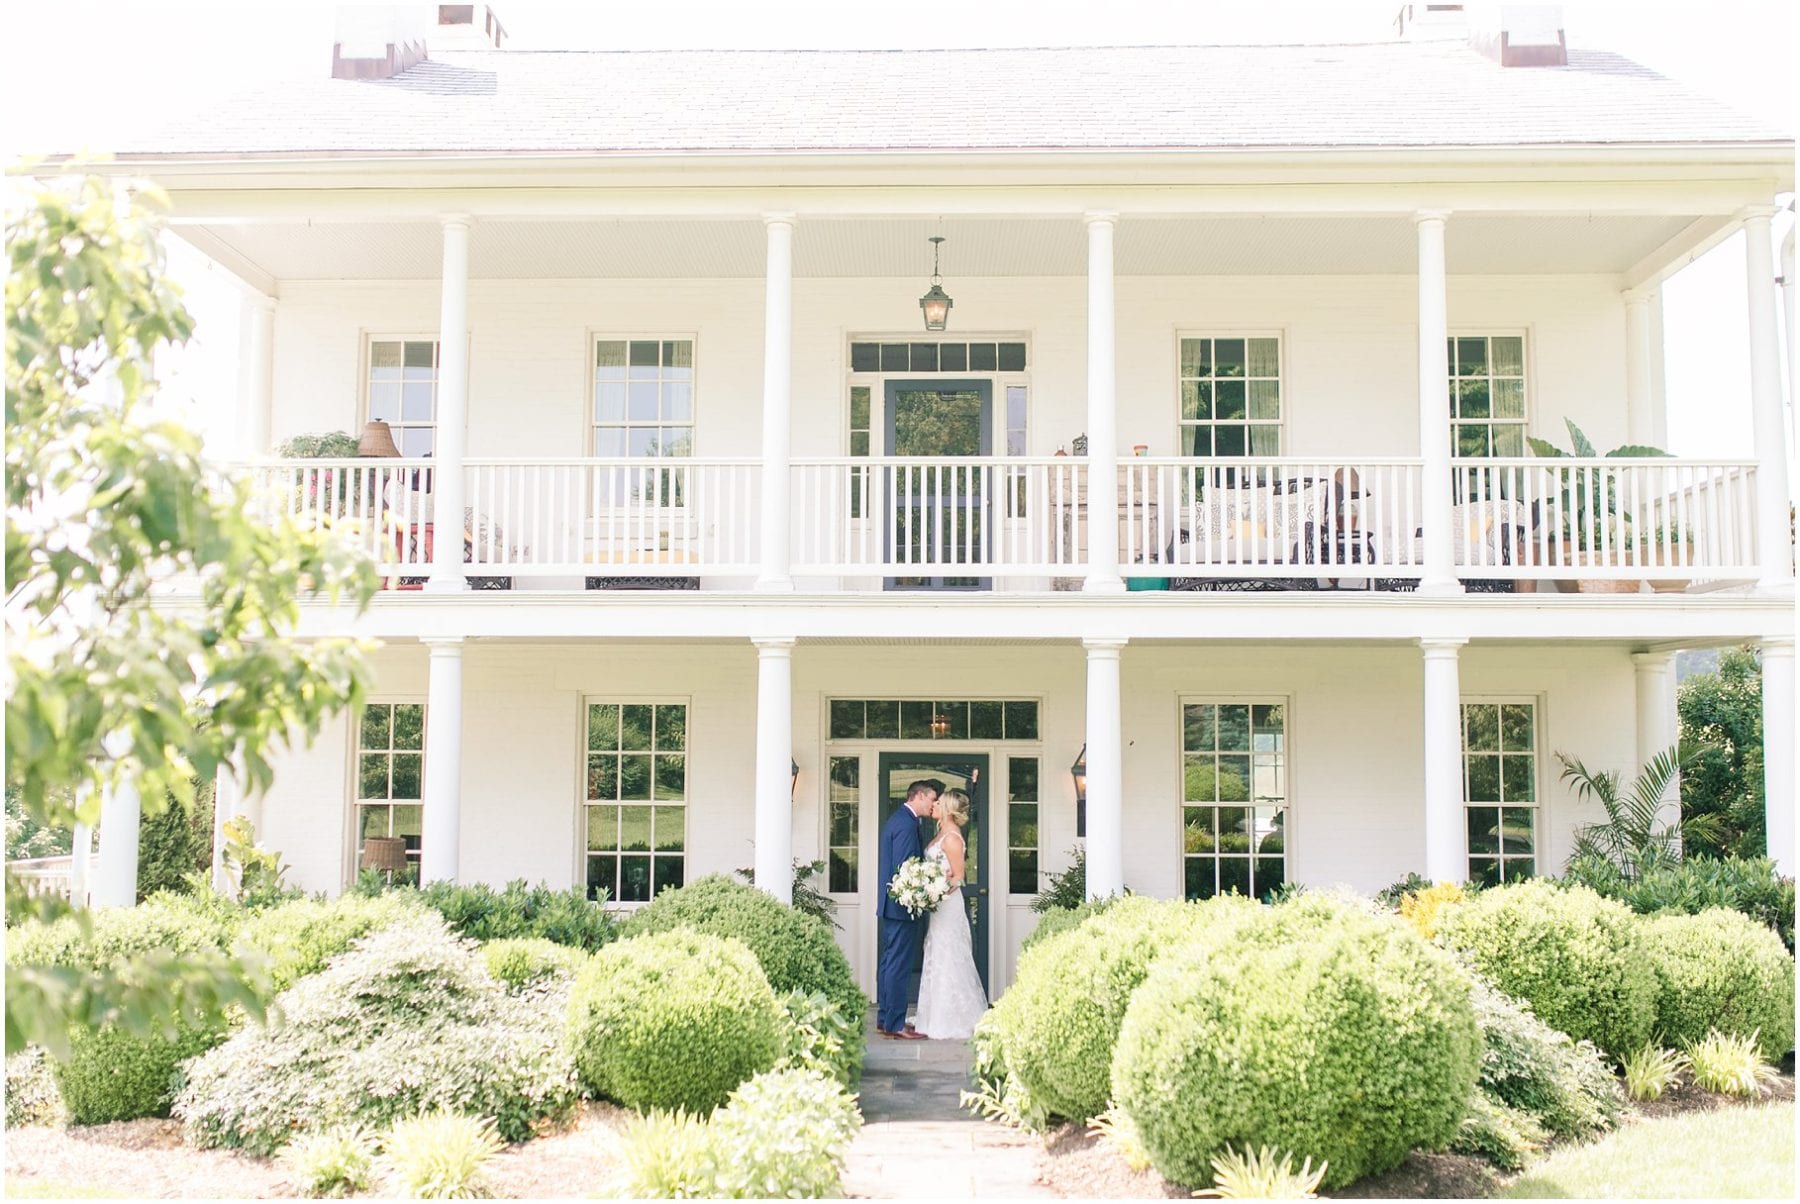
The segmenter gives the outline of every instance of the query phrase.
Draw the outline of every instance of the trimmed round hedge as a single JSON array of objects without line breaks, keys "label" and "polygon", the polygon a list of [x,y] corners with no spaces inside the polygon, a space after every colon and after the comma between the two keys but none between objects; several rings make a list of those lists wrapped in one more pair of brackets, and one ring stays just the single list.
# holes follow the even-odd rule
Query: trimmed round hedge
[{"label": "trimmed round hedge", "polygon": [[77,1125],[93,1125],[152,1116],[167,1116],[175,1096],[181,1063],[218,1043],[224,1037],[222,1030],[196,1030],[183,1026],[173,1041],[159,1035],[139,1037],[109,1025],[97,1030],[79,1030],[72,1035],[69,1059],[54,1064],[53,1073],[70,1122]]},{"label": "trimmed round hedge", "polygon": [[774,991],[825,994],[860,1030],[866,1017],[867,999],[856,985],[848,963],[827,925],[777,900],[765,892],[720,875],[709,875],[681,888],[664,891],[620,928],[622,938],[683,929],[738,940],[751,950]]},{"label": "trimmed round hedge", "polygon": [[1110,1094],[1112,1057],[1127,1006],[1155,960],[1169,948],[1224,931],[1260,912],[1257,903],[1234,895],[1196,904],[1135,896],[1121,899],[1101,913],[1033,945],[1020,961],[1015,982],[996,1004],[996,1023],[1006,1030],[1005,1064],[1036,1101],[1056,1115],[1081,1123],[1105,1109]]},{"label": "trimmed round hedge", "polygon": [[1618,1061],[1648,1041],[1655,1023],[1658,988],[1635,917],[1626,907],[1582,886],[1563,887],[1539,879],[1480,892],[1466,901],[1442,909],[1438,922],[1438,941],[1467,955],[1478,971],[1505,993],[1526,1002],[1540,1019],[1577,1040],[1587,1040]]},{"label": "trimmed round hedge", "polygon": [[1425,943],[1404,923],[1351,904],[1308,893],[1237,926],[1230,939],[1173,949],[1156,962],[1127,1009],[1113,1066],[1114,1101],[1134,1126],[1157,1171],[1177,1183],[1210,1183],[1212,1158],[1224,1148],[1268,1145],[1328,1165],[1324,1184],[1336,1188],[1399,1164],[1414,1147],[1441,1148],[1456,1136],[1476,1081],[1481,1050],[1467,979],[1444,952]]},{"label": "trimmed round hedge", "polygon": [[1644,947],[1659,984],[1656,1015],[1659,1042],[1678,1047],[1704,1038],[1711,1029],[1743,1037],[1755,1034],[1763,1057],[1776,1061],[1794,1046],[1795,962],[1778,935],[1771,929],[1733,910],[1711,909],[1696,915],[1661,915],[1640,920]]},{"label": "trimmed round hedge", "polygon": [[749,949],[736,940],[680,930],[624,939],[599,951],[577,978],[569,1008],[567,1039],[582,1083],[593,1092],[640,1111],[678,1109],[705,1115],[721,1104],[740,1083],[773,1067],[786,1051],[789,1018]]}]

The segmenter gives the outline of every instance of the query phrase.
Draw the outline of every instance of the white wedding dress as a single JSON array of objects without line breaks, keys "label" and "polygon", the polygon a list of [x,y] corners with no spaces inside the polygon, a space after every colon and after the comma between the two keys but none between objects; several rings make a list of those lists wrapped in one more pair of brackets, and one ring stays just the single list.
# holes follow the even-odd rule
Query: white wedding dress
[{"label": "white wedding dress", "polygon": [[[930,915],[924,947],[923,966],[914,1026],[921,1034],[938,1039],[968,1039],[989,1004],[972,955],[971,928],[959,881],[953,890]],[[927,848],[926,856],[943,862],[948,875],[949,861],[938,839]]]}]

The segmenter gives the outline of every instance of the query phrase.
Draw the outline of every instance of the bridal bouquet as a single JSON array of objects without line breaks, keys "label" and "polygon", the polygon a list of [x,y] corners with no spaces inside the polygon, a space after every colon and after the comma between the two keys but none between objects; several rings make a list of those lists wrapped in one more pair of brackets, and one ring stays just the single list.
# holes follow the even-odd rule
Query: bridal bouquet
[{"label": "bridal bouquet", "polygon": [[907,860],[899,866],[888,888],[889,897],[904,906],[915,919],[923,913],[935,910],[941,900],[952,891],[942,862],[934,858],[923,859],[915,857]]}]

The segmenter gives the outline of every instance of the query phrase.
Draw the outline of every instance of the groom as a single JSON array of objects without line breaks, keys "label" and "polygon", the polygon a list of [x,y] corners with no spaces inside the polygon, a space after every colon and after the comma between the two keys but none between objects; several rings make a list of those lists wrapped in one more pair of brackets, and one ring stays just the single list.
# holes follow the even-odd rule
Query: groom
[{"label": "groom", "polygon": [[918,821],[935,815],[940,790],[936,782],[925,780],[910,783],[904,805],[896,810],[883,828],[879,863],[881,899],[881,943],[877,982],[877,1028],[885,1036],[892,1039],[925,1039],[906,1022],[910,976],[922,942],[926,916],[912,917],[904,906],[888,896],[888,888],[902,862],[924,855]]}]

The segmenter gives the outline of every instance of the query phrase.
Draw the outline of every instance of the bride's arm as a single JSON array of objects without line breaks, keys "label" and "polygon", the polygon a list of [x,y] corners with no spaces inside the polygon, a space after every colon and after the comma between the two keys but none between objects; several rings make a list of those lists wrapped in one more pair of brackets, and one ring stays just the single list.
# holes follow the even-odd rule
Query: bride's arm
[{"label": "bride's arm", "polygon": [[959,832],[953,839],[946,839],[942,846],[949,864],[949,877],[953,884],[960,885],[964,882],[964,863],[965,841]]}]

